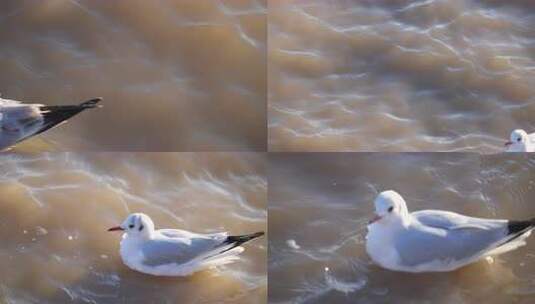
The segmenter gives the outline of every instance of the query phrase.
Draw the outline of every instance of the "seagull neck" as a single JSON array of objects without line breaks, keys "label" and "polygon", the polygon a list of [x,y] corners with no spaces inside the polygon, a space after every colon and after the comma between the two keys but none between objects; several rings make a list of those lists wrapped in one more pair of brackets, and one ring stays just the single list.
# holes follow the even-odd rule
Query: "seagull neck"
[{"label": "seagull neck", "polygon": [[402,226],[404,227],[408,227],[410,224],[411,220],[411,216],[408,211],[407,205],[403,203],[400,208],[399,215],[400,221]]},{"label": "seagull neck", "polygon": [[395,224],[399,226],[405,228],[409,227],[409,226],[411,222],[411,218],[410,214],[406,213],[401,213],[396,217],[395,218]]},{"label": "seagull neck", "polygon": [[153,239],[154,237],[154,231],[149,229],[145,229],[147,230],[142,234],[142,238],[146,240]]},{"label": "seagull neck", "polygon": [[530,146],[528,142],[522,142],[518,143],[514,143],[510,151],[517,152],[526,152],[529,150]]},{"label": "seagull neck", "polygon": [[146,231],[141,233],[131,234],[127,233],[127,237],[130,239],[136,240],[139,241],[149,240],[154,238],[154,231],[150,231],[148,230]]},{"label": "seagull neck", "polygon": [[402,214],[402,215],[400,219],[401,225],[406,228],[409,227],[409,226],[411,222],[411,217],[408,213],[406,214]]}]

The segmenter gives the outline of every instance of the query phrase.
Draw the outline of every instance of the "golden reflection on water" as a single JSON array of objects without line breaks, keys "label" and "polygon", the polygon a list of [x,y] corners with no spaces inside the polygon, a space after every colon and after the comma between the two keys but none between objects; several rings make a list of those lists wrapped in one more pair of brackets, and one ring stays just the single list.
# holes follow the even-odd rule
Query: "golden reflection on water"
[{"label": "golden reflection on water", "polygon": [[533,3],[529,1],[475,1],[469,0],[447,1],[361,1],[343,0],[321,1],[295,1],[270,1],[269,14],[268,76],[269,80],[269,144],[272,151],[472,151],[487,153],[502,151],[504,141],[515,127],[535,131],[533,120],[535,113],[534,93],[535,75],[533,71]]},{"label": "golden reflection on water", "polygon": [[[46,150],[149,151],[264,150],[266,143],[266,63],[265,59],[266,21],[265,1],[255,0],[223,1],[99,1],[77,0],[33,1],[7,0],[0,3],[0,37],[5,43],[0,48],[0,92],[4,98],[51,104],[77,103],[92,97],[103,97],[104,108],[82,114],[64,125],[43,135],[50,148]],[[43,151],[39,147],[32,151]]]}]

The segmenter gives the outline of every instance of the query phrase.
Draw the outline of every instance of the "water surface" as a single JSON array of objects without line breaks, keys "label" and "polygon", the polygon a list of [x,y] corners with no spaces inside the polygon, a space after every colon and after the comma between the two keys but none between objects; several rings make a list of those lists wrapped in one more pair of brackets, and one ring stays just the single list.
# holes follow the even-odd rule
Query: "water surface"
[{"label": "water surface", "polygon": [[269,80],[269,150],[278,151],[474,151],[485,153],[502,151],[504,141],[515,127],[535,131],[535,1],[437,0],[329,0],[304,0],[282,1],[270,1],[269,12],[268,76]]},{"label": "water surface", "polygon": [[107,232],[108,228],[118,225],[132,212],[142,212],[151,216],[157,228],[177,228],[203,233],[222,231],[238,234],[265,231],[267,226],[265,160],[263,154],[235,153],[52,153],[35,155],[6,154],[0,158],[0,291],[0,303],[260,303],[266,303],[267,283],[266,271],[267,237],[246,244],[241,260],[211,271],[204,271],[185,278],[164,278],[145,275],[131,270],[121,263],[119,253],[120,234]]},{"label": "water surface", "polygon": [[179,0],[156,1],[26,0],[5,0],[0,3],[0,38],[3,42],[0,49],[0,92],[4,98],[49,104],[64,104],[77,103],[93,97],[103,97],[104,109],[84,113],[72,119],[69,123],[43,135],[39,143],[21,147],[22,151],[70,151],[74,150],[111,151],[208,151],[216,150],[235,151],[265,150],[266,142],[266,42],[266,12],[264,0],[183,1]]}]

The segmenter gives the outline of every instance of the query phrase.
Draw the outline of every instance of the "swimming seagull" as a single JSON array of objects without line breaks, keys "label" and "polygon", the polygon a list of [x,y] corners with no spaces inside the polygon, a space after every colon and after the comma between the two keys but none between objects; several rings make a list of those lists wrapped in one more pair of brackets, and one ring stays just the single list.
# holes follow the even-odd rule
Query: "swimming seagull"
[{"label": "swimming seagull", "polygon": [[451,212],[438,210],[426,210],[409,213],[405,201],[397,192],[390,190],[379,194],[375,200],[375,217],[368,226],[368,233],[366,239],[366,251],[374,262],[380,266],[390,270],[408,272],[441,272],[454,270],[487,257],[498,255],[515,249],[525,244],[525,240],[530,234],[535,225],[535,219],[524,221],[516,221],[500,219],[487,219],[471,217]]},{"label": "swimming seagull", "polygon": [[535,133],[529,134],[525,131],[521,129],[516,129],[511,132],[510,136],[510,140],[505,143],[505,145],[507,148],[506,152],[535,152]]},{"label": "swimming seagull", "polygon": [[247,235],[230,236],[225,232],[210,234],[199,234],[177,229],[165,229],[155,230],[153,222],[150,217],[142,213],[134,213],[129,215],[123,223],[119,226],[108,229],[108,231],[124,231],[120,245],[120,254],[123,261],[129,268],[147,274],[159,276],[186,276],[201,270],[230,263],[239,259],[238,255],[244,251],[242,244],[265,234],[263,231]]},{"label": "swimming seagull", "polygon": [[56,126],[79,113],[87,109],[98,107],[98,103],[103,99],[95,98],[84,102],[78,105],[65,105],[49,106],[41,104],[25,104],[18,101],[0,98],[0,150],[4,150],[21,141],[36,135]]}]

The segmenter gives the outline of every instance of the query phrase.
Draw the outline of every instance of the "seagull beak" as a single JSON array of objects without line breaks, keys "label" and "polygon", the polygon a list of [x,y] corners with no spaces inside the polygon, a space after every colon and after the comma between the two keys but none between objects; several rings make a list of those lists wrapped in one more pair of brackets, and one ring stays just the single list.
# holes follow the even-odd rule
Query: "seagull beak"
[{"label": "seagull beak", "polygon": [[114,227],[110,228],[106,231],[112,232],[110,231],[124,231],[124,229],[119,226]]},{"label": "seagull beak", "polygon": [[376,222],[382,218],[381,216],[377,215],[375,215],[374,218],[371,219],[368,224],[372,224]]},{"label": "seagull beak", "polygon": [[513,144],[513,142],[509,141],[508,141],[503,145],[508,146],[509,146]]}]

